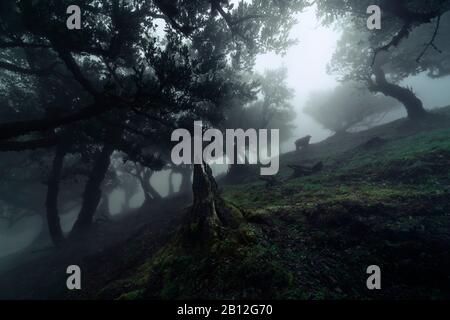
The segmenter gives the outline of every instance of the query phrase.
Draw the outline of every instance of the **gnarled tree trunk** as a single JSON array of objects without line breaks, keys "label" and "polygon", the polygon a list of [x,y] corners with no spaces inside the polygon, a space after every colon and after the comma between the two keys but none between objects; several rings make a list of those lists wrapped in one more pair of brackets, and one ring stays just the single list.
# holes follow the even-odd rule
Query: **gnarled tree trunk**
[{"label": "gnarled tree trunk", "polygon": [[384,71],[381,66],[377,61],[374,66],[374,72],[376,83],[371,88],[372,90],[383,93],[385,95],[393,98],[397,100],[403,104],[406,109],[408,114],[408,118],[415,120],[423,118],[427,113],[423,106],[422,102],[410,89],[394,84],[388,82],[385,75]]},{"label": "gnarled tree trunk", "polygon": [[98,222],[106,222],[110,220],[111,218],[111,214],[109,208],[109,200],[107,195],[103,193],[100,202],[98,206],[97,213],[95,216],[95,221]]},{"label": "gnarled tree trunk", "polygon": [[62,229],[60,223],[58,204],[59,187],[61,178],[61,174],[63,167],[64,159],[67,152],[65,146],[58,145],[55,152],[55,156],[53,162],[48,182],[47,191],[46,204],[47,216],[47,220],[50,236],[52,241],[55,245],[59,245],[65,241]]},{"label": "gnarled tree trunk", "polygon": [[155,190],[151,184],[150,180],[154,173],[152,170],[145,168],[142,173],[139,174],[139,179],[144,193],[145,199],[143,206],[144,206],[152,201],[157,200],[161,200],[162,198],[160,194]]},{"label": "gnarled tree trunk", "polygon": [[83,194],[83,204],[77,219],[72,230],[72,234],[77,234],[81,233],[90,227],[93,221],[94,216],[102,196],[101,186],[104,179],[109,168],[111,155],[114,151],[114,146],[110,143],[105,143],[105,144],[100,154],[96,160],[92,169]]},{"label": "gnarled tree trunk", "polygon": [[208,240],[215,237],[222,223],[219,218],[217,211],[217,207],[221,203],[217,203],[218,197],[215,181],[210,176],[208,170],[210,170],[208,164],[204,164],[200,165],[194,165],[194,169],[193,186],[192,184],[194,202],[191,211],[190,228],[194,237],[203,240]]},{"label": "gnarled tree trunk", "polygon": [[205,163],[200,165],[198,164],[194,165],[194,172],[192,188],[193,192],[193,204],[188,216],[187,222],[185,226],[186,234],[190,240],[196,241],[207,242],[215,238],[227,227],[237,227],[240,217],[232,212],[234,210],[227,205],[220,195],[217,183],[214,178],[210,167]]}]

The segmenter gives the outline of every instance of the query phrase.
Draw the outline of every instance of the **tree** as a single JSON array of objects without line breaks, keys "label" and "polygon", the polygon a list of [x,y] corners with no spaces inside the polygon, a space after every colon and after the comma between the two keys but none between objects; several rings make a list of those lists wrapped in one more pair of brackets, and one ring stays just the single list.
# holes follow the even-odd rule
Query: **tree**
[{"label": "tree", "polygon": [[161,195],[155,190],[151,184],[150,178],[154,175],[155,171],[143,166],[138,163],[133,164],[135,168],[131,174],[136,177],[139,182],[144,193],[144,202],[143,206],[146,206],[153,201],[157,201],[162,199]]},{"label": "tree", "polygon": [[[442,21],[448,19],[447,13],[450,9],[450,0],[422,1],[405,0],[393,1],[380,0],[376,1],[334,1],[324,0],[318,2],[319,14],[325,23],[329,23],[338,19],[345,29],[334,56],[330,71],[339,74],[342,79],[363,82],[371,91],[383,94],[398,100],[407,109],[409,119],[421,119],[426,113],[422,102],[410,88],[402,87],[399,83],[407,77],[425,71],[432,72],[437,69],[441,69],[439,51],[434,49],[445,42],[444,36],[438,38],[438,33]],[[369,31],[366,26],[367,15],[366,10],[369,5],[379,5],[383,13],[381,30],[376,31]],[[436,58],[431,57],[436,54]]]},{"label": "tree", "polygon": [[[47,214],[56,242],[61,240],[58,228],[58,204],[59,187],[68,159],[81,156],[89,165],[81,208],[72,235],[81,234],[90,226],[102,196],[102,185],[110,167],[111,157],[116,150],[122,152],[126,158],[152,170],[161,166],[160,150],[164,144],[169,145],[169,132],[175,128],[186,127],[195,120],[201,119],[213,125],[222,122],[226,102],[237,96],[245,94],[250,88],[237,70],[251,69],[255,54],[269,50],[281,51],[291,43],[286,31],[295,23],[294,14],[303,8],[304,1],[299,0],[282,3],[264,0],[231,4],[227,1],[207,0],[186,1],[175,4],[170,1],[80,0],[76,1],[56,0],[4,0],[0,12],[0,67],[5,74],[3,88],[11,94],[12,102],[8,102],[8,115],[0,126],[0,150],[20,152],[41,148],[54,151],[47,195]],[[65,29],[66,10],[69,5],[78,5],[83,13],[82,32]],[[29,94],[31,103],[24,103],[23,93]],[[21,92],[13,95],[11,86]],[[164,25],[164,32],[158,32],[159,25]],[[151,152],[144,153],[151,144]],[[25,87],[19,83],[31,83]]]},{"label": "tree", "polygon": [[340,85],[332,90],[312,93],[303,111],[326,128],[336,133],[346,132],[351,129],[369,127],[377,123],[388,112],[399,104],[393,99],[370,93],[367,89],[362,88],[358,88],[356,84],[346,83]]},{"label": "tree", "polygon": [[193,187],[193,204],[188,216],[187,222],[183,225],[183,235],[188,242],[199,245],[206,245],[220,236],[222,232],[228,228],[236,228],[243,219],[241,212],[229,204],[221,197],[217,183],[213,177],[211,169],[207,163],[194,165],[193,176],[194,174],[192,189]]},{"label": "tree", "polygon": [[280,129],[280,140],[285,141],[291,137],[293,128],[292,122],[296,116],[291,102],[294,97],[294,91],[288,86],[287,82],[288,70],[284,66],[278,69],[268,70],[261,74],[256,73],[250,77],[255,83],[256,94],[255,99],[249,100],[239,101],[235,107],[230,109],[227,113],[227,122],[228,128],[238,128],[247,129],[251,128],[258,129]]},{"label": "tree", "polygon": [[[262,74],[257,73],[250,76],[254,84],[255,95],[243,97],[234,101],[233,106],[226,111],[226,118],[225,127],[245,130],[252,129],[278,129],[280,132],[280,143],[282,143],[291,137],[293,128],[292,122],[295,118],[295,112],[291,103],[294,96],[294,92],[287,84],[287,80],[288,70],[284,67],[266,71]],[[233,181],[240,181],[249,170],[248,166],[237,165],[237,157],[248,160],[248,150],[240,150],[234,149],[235,160],[235,165],[231,165],[227,177]]]}]

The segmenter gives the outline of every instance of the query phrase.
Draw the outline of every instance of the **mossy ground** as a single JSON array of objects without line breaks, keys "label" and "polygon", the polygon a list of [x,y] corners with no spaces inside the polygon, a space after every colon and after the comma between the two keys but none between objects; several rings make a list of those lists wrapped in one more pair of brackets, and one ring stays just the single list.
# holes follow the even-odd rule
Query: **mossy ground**
[{"label": "mossy ground", "polygon": [[[226,198],[248,212],[249,220],[261,226],[264,233],[259,242],[264,243],[276,254],[276,259],[293,278],[291,285],[285,288],[281,296],[287,298],[450,298],[450,129],[438,129],[398,139],[387,140],[383,145],[372,150],[356,148],[343,154],[321,174],[297,179],[288,179],[279,186],[268,188],[262,183],[240,186],[229,186],[225,188]],[[384,289],[378,292],[368,292],[365,283],[367,276],[364,268],[373,264],[381,266],[383,271]]]},{"label": "mossy ground", "polygon": [[[383,143],[369,149],[361,147],[361,137],[352,147],[350,142],[340,154],[334,149],[326,150],[326,142],[305,159],[310,163],[321,160],[325,162],[325,169],[321,173],[308,177],[289,179],[290,172],[286,165],[300,160],[302,153],[293,153],[282,157],[283,168],[279,176],[283,182],[272,188],[259,181],[237,186],[229,185],[223,188],[224,198],[242,211],[246,220],[239,228],[226,233],[216,241],[200,246],[185,246],[176,234],[160,249],[148,254],[146,260],[124,276],[109,281],[100,292],[109,298],[130,299],[152,298],[165,299],[185,299],[206,298],[237,299],[241,298],[258,299],[331,299],[424,298],[433,299],[450,298],[450,130],[447,125],[441,125],[413,133],[395,135],[391,124],[389,134],[383,137]],[[374,264],[380,266],[382,271],[382,291],[368,291],[366,285],[366,267]],[[377,135],[383,131],[378,128]]]}]

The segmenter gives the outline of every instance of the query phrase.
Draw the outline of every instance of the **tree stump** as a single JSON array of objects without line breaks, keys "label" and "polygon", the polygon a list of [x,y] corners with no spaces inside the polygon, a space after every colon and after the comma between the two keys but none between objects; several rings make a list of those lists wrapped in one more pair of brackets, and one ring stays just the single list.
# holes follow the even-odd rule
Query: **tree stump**
[{"label": "tree stump", "polygon": [[231,208],[223,199],[220,195],[218,186],[214,178],[210,167],[206,163],[194,165],[194,172],[192,189],[193,191],[193,204],[188,215],[188,218],[185,224],[185,233],[191,241],[195,241],[208,242],[216,238],[228,227],[235,227],[240,223],[241,215],[235,208]]}]

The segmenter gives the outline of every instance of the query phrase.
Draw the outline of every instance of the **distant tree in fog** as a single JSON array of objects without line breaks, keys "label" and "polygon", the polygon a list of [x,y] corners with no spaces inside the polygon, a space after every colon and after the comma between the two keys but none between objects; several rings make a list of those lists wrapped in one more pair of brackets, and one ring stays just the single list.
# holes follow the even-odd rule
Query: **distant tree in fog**
[{"label": "distant tree in fog", "polygon": [[[380,93],[398,100],[405,108],[410,119],[421,119],[427,114],[422,102],[411,89],[401,85],[401,81],[411,76],[426,72],[432,77],[440,77],[449,73],[450,52],[448,37],[450,29],[450,0],[442,0],[425,1],[419,0],[398,1],[378,0],[359,0],[339,1],[317,0],[319,15],[324,23],[338,22],[344,30],[329,68],[331,72],[340,76],[342,80],[358,81],[364,84],[373,92]],[[366,10],[369,5],[380,5],[382,12],[382,26],[381,30],[372,31],[367,28],[366,21],[368,17]]]},{"label": "distant tree in fog", "polygon": [[288,70],[285,66],[277,69],[268,70],[261,74],[256,74],[254,78],[259,87],[258,97],[256,101],[244,106],[242,112],[240,120],[236,119],[235,123],[239,123],[248,128],[267,129],[280,129],[280,142],[285,141],[291,137],[294,126],[293,122],[296,115],[292,103],[294,96],[294,90],[287,85]]},{"label": "distant tree in fog", "polygon": [[[125,161],[137,163],[147,171],[142,173],[147,188],[148,170],[161,170],[164,166],[160,148],[170,147],[170,133],[176,128],[187,128],[199,119],[213,126],[222,123],[227,102],[236,97],[252,95],[248,82],[241,76],[242,70],[252,71],[256,54],[271,51],[282,52],[292,43],[288,32],[295,22],[295,14],[304,8],[305,0],[295,0],[287,2],[268,1],[231,4],[227,1],[203,0],[181,1],[176,4],[172,1],[48,0],[1,0],[0,8],[0,152],[21,152],[43,150],[44,155],[36,161],[47,175],[44,182],[46,190],[45,203],[48,227],[54,244],[60,244],[67,239],[61,228],[59,216],[61,198],[66,178],[82,176],[81,207],[71,233],[76,238],[89,230],[100,205],[105,208],[106,200],[102,188],[111,171],[111,158],[119,151]],[[78,5],[83,13],[82,31],[67,30],[66,25],[66,10],[69,5]]]},{"label": "distant tree in fog", "polygon": [[336,133],[345,132],[351,129],[362,128],[366,128],[377,124],[387,112],[392,110],[399,104],[395,100],[379,95],[374,95],[366,89],[357,87],[355,84],[345,83],[332,90],[317,92],[311,94],[303,111],[310,116],[324,127]]},{"label": "distant tree in fog", "polygon": [[[261,74],[257,73],[249,76],[254,82],[256,94],[255,98],[251,100],[247,98],[235,101],[233,106],[228,109],[225,113],[226,120],[224,128],[233,128],[246,130],[251,129],[278,129],[280,134],[280,143],[282,143],[291,137],[294,126],[293,122],[296,116],[292,103],[294,96],[294,91],[288,86],[287,82],[288,70],[284,67],[276,69],[268,70]],[[240,175],[249,168],[241,165],[230,165],[229,176],[235,175],[233,179],[238,179]],[[247,150],[240,150],[234,149],[235,160],[234,163],[237,163],[237,157],[245,158]]]},{"label": "distant tree in fog", "polygon": [[[276,69],[268,70],[261,74],[257,73],[250,76],[254,84],[255,96],[252,100],[245,96],[241,100],[234,101],[233,105],[225,111],[225,119],[224,128],[233,128],[246,130],[251,128],[256,129],[280,129],[280,142],[285,141],[291,137],[294,126],[293,122],[296,115],[292,103],[294,96],[294,90],[288,87],[287,80],[288,70],[284,67]],[[238,153],[242,153],[241,149]]]}]

